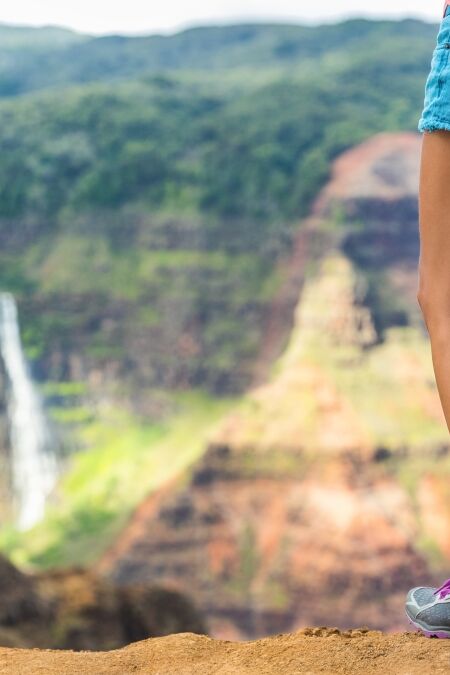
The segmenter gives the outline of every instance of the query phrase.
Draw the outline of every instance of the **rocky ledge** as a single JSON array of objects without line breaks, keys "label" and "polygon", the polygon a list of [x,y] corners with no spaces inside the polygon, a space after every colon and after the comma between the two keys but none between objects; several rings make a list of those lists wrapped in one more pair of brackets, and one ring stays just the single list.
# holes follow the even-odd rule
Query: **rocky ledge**
[{"label": "rocky ledge", "polygon": [[174,675],[209,674],[271,675],[307,673],[364,675],[380,674],[387,675],[412,675],[427,672],[437,675],[448,673],[450,665],[450,642],[443,640],[431,640],[412,633],[385,634],[365,629],[342,631],[331,628],[307,628],[296,633],[268,638],[252,642],[236,642],[220,641],[188,633],[146,640],[112,652],[75,652],[8,649],[0,649],[0,674],[33,675],[37,673],[75,675],[84,674],[107,675],[123,675],[127,673],[153,675],[164,673]]}]

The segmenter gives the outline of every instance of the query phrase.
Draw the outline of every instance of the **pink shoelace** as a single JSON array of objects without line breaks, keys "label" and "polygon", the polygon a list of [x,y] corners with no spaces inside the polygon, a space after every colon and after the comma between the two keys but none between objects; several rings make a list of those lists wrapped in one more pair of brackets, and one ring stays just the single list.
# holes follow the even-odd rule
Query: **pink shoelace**
[{"label": "pink shoelace", "polygon": [[435,595],[439,594],[439,598],[442,599],[446,598],[450,593],[450,579],[447,579],[442,586],[434,591]]}]

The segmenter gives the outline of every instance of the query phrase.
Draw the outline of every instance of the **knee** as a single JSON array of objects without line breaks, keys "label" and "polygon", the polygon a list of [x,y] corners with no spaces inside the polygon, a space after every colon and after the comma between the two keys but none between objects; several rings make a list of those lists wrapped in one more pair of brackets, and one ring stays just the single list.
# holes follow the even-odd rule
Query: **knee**
[{"label": "knee", "polygon": [[417,300],[429,332],[434,334],[437,339],[440,336],[447,341],[449,340],[450,330],[450,293],[445,295],[440,291],[436,293],[431,293],[421,286],[418,291],[417,296]]},{"label": "knee", "polygon": [[430,297],[428,293],[427,294],[421,285],[417,293],[417,301],[423,316],[426,320],[428,314],[430,313]]}]

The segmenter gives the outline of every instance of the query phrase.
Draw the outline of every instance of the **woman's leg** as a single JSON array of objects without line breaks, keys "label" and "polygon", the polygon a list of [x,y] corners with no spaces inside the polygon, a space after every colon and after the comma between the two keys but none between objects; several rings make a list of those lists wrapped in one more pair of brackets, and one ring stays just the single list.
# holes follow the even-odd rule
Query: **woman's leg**
[{"label": "woman's leg", "polygon": [[430,337],[434,369],[438,388],[447,424],[450,431],[450,132],[437,130],[423,134],[419,203],[420,234],[421,246],[419,269],[419,283],[418,298]]},{"label": "woman's leg", "polygon": [[[418,298],[430,336],[433,362],[438,388],[447,424],[450,431],[450,131],[434,130],[423,134],[419,203],[421,249],[420,253]],[[405,609],[412,624],[427,635],[450,639],[450,578],[438,589],[426,587],[411,589],[407,595]]]},{"label": "woman's leg", "polygon": [[[437,385],[448,428],[450,429],[450,125],[450,75],[448,46],[450,42],[450,7],[447,7],[439,32],[425,89],[424,109],[417,129],[423,133],[419,204],[420,234],[421,241],[418,298],[430,337],[433,362]],[[450,638],[450,578],[439,589],[425,587],[411,589],[407,595],[405,610],[412,624],[427,635],[432,636]]]}]

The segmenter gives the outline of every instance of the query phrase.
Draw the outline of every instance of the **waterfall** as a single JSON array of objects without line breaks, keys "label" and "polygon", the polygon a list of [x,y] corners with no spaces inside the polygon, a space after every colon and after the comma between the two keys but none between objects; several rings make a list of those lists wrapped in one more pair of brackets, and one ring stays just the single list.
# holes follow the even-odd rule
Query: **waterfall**
[{"label": "waterfall", "polygon": [[55,484],[57,472],[56,457],[53,450],[52,438],[41,400],[31,378],[21,342],[16,303],[13,296],[8,293],[0,293],[0,352],[10,384],[10,392],[8,406],[8,413],[10,429],[12,477],[14,495],[17,506],[17,524],[20,529],[25,530],[31,527],[43,517],[48,496]]}]

